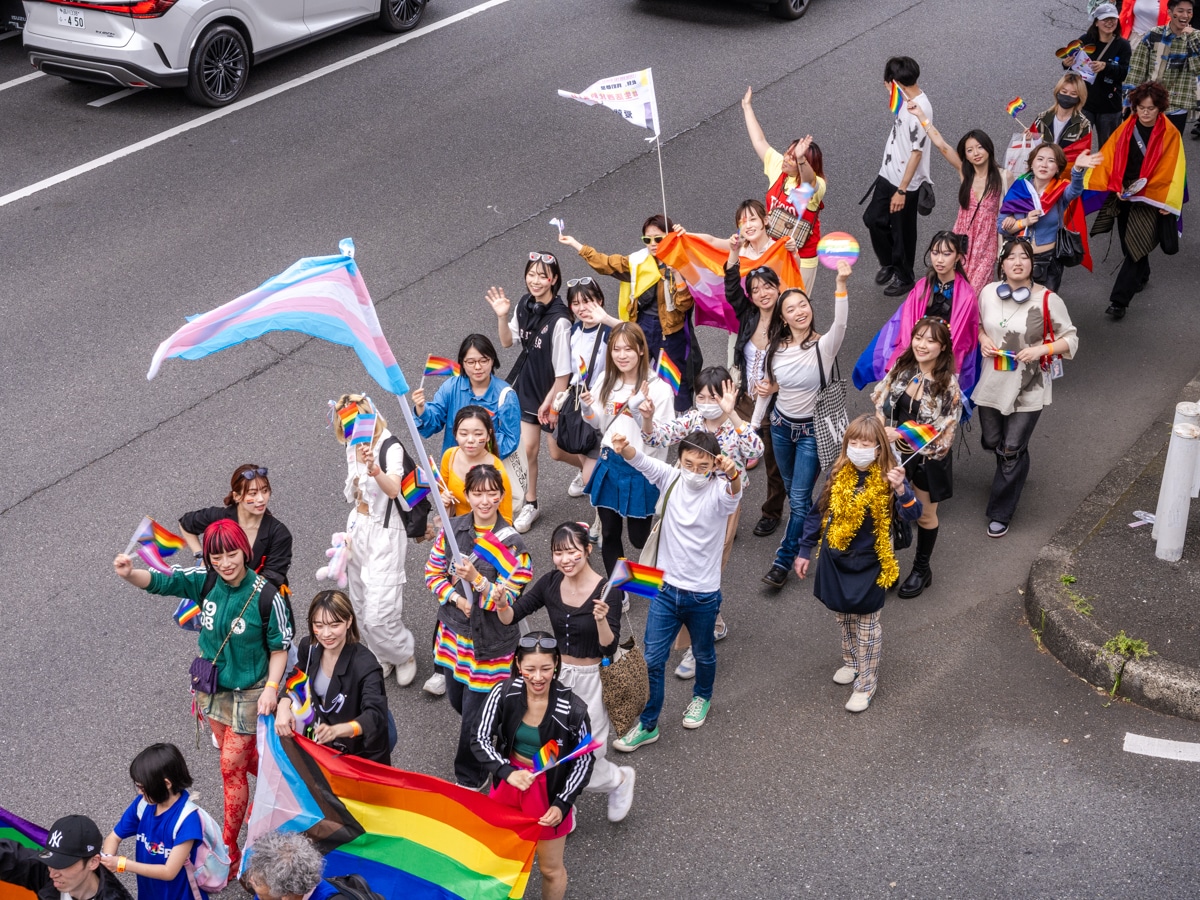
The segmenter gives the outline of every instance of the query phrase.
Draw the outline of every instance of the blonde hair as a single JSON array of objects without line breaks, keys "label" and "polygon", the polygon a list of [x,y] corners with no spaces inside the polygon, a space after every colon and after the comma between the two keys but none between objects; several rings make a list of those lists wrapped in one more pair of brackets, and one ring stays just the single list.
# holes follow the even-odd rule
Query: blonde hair
[{"label": "blonde hair", "polygon": [[336,413],[349,403],[356,403],[361,410],[376,415],[373,443],[387,427],[387,422],[381,413],[375,408],[373,403],[366,395],[357,393],[343,393],[333,404],[334,435],[338,442],[344,445],[348,443],[348,439],[337,423]]},{"label": "blonde hair", "polygon": [[1055,106],[1058,106],[1057,95],[1064,87],[1069,86],[1073,87],[1077,92],[1079,100],[1078,106],[1072,109],[1072,112],[1081,110],[1087,100],[1088,94],[1088,87],[1086,82],[1079,74],[1068,72],[1059,79],[1054,88],[1055,100]]}]

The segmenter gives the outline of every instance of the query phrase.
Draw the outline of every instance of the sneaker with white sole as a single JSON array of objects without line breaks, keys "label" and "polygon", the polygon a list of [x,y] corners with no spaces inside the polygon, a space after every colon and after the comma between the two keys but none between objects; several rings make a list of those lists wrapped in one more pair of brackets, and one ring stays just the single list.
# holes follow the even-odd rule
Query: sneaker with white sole
[{"label": "sneaker with white sole", "polygon": [[408,660],[400,664],[395,667],[395,674],[397,683],[403,687],[409,686],[413,681],[415,677],[417,669],[417,665],[414,657],[410,657]]},{"label": "sneaker with white sole", "polygon": [[720,619],[719,618],[714,627],[714,641],[718,642],[725,639],[728,635],[729,631],[727,623]]},{"label": "sneaker with white sole", "polygon": [[687,647],[684,656],[675,670],[675,675],[681,679],[687,680],[695,677],[696,671],[696,662],[691,647]]},{"label": "sneaker with white sole", "polygon": [[836,684],[843,685],[847,685],[853,683],[857,675],[856,670],[848,666],[843,665],[833,674],[833,680]]},{"label": "sneaker with white sole", "polygon": [[607,815],[609,822],[620,822],[626,817],[632,805],[636,776],[635,770],[628,766],[622,766],[618,768],[622,775],[622,783],[609,793]]},{"label": "sneaker with white sole", "polygon": [[684,728],[693,729],[701,727],[705,722],[712,701],[694,695],[685,710],[682,723]]},{"label": "sneaker with white sole", "polygon": [[865,711],[869,706],[871,698],[871,694],[864,692],[854,691],[849,700],[845,705],[845,709],[853,713]]},{"label": "sneaker with white sole", "polygon": [[657,726],[647,731],[639,721],[621,737],[613,741],[612,747],[621,752],[632,752],[642,746],[657,742],[660,735]]},{"label": "sneaker with white sole", "polygon": [[567,492],[569,497],[576,498],[583,496],[585,484],[583,472],[581,470],[575,477],[568,487]]},{"label": "sneaker with white sole", "polygon": [[437,697],[445,695],[447,688],[445,675],[436,671],[422,686],[423,691]]},{"label": "sneaker with white sole", "polygon": [[523,534],[528,532],[540,515],[538,507],[528,500],[514,519],[513,526],[516,531]]},{"label": "sneaker with white sole", "polygon": [[392,675],[395,668],[393,664],[383,662],[381,665],[383,677],[385,680]]}]

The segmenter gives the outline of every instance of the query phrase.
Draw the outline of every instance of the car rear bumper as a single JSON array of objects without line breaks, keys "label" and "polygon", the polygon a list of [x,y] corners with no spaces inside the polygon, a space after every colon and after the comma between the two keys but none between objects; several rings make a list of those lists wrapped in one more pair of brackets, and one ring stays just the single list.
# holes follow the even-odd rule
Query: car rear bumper
[{"label": "car rear bumper", "polygon": [[177,88],[184,87],[187,82],[187,72],[162,72],[149,69],[128,61],[116,61],[29,46],[27,42],[26,47],[31,64],[44,73],[101,84],[125,87],[144,87]]}]

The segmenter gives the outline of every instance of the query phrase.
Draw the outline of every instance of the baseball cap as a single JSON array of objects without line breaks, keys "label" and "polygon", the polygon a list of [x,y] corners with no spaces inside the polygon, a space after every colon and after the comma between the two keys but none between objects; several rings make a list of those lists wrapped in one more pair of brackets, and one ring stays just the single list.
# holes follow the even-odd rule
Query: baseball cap
[{"label": "baseball cap", "polygon": [[1096,7],[1091,16],[1093,20],[1098,19],[1119,18],[1119,13],[1117,7],[1111,3],[1101,3]]},{"label": "baseball cap", "polygon": [[48,868],[61,869],[67,868],[82,859],[89,859],[101,852],[102,836],[97,825],[88,817],[81,815],[71,815],[60,818],[53,823],[47,836],[45,849],[38,855]]}]

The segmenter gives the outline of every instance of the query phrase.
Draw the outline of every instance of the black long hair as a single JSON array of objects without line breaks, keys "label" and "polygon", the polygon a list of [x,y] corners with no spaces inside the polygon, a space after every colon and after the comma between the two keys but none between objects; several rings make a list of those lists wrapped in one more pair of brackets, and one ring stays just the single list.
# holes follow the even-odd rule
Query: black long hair
[{"label": "black long hair", "polygon": [[810,347],[820,336],[816,329],[815,314],[811,312],[812,308],[811,300],[808,294],[800,288],[789,288],[781,293],[772,312],[768,327],[768,346],[765,367],[766,372],[772,383],[776,383],[773,368],[774,357],[779,349],[791,343],[791,327],[784,321],[782,313],[785,298],[793,293],[801,295],[810,307],[810,321],[808,333],[800,346],[804,348]]},{"label": "black long hair", "polygon": [[[1002,181],[999,167],[996,162],[994,143],[987,133],[977,128],[965,134],[957,144],[956,152],[964,167],[958,198],[960,208],[966,210],[970,208],[974,168],[967,160],[965,150],[967,141],[972,138],[979,143],[988,156],[988,169],[985,196],[993,193],[1000,194],[1002,190]],[[969,167],[972,177],[966,173]]]},{"label": "black long hair", "polygon": [[935,233],[923,258],[924,263],[927,268],[925,279],[926,283],[926,300],[931,299],[934,285],[939,279],[930,262],[930,255],[934,249],[949,250],[958,254],[959,258],[955,265],[955,274],[966,280],[967,276],[963,267],[963,262],[966,256],[968,248],[968,236],[947,230]]}]

